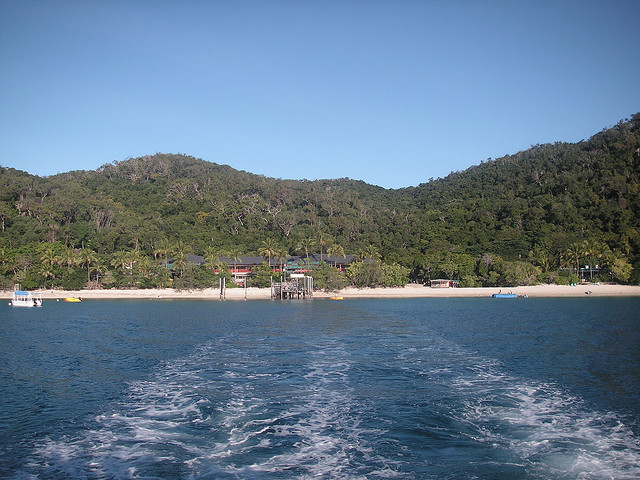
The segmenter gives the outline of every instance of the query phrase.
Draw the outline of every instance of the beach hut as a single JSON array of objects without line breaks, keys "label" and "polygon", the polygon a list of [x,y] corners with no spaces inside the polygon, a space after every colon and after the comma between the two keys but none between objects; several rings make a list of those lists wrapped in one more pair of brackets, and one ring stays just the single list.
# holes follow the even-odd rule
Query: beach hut
[{"label": "beach hut", "polygon": [[434,280],[430,280],[430,287],[433,288],[455,288],[459,287],[459,281],[455,280],[443,279],[436,279]]}]

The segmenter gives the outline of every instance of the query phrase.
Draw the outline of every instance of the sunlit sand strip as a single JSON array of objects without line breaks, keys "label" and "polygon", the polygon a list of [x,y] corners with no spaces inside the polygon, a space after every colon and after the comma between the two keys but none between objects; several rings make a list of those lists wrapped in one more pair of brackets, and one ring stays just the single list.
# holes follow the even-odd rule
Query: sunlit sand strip
[{"label": "sunlit sand strip", "polygon": [[[539,297],[621,297],[640,296],[640,286],[597,284],[584,284],[575,286],[553,285],[521,286],[516,287],[450,288],[433,288],[415,284],[411,284],[400,288],[346,288],[336,292],[314,292],[314,298],[325,299],[339,297],[344,299],[365,298],[406,298],[489,297],[496,292],[511,293],[532,298]],[[85,299],[195,299],[220,300],[219,290],[213,288],[201,290],[148,289],[78,290],[74,291],[52,290],[39,290],[45,300],[62,300],[67,297],[78,297]],[[226,289],[226,300],[263,300],[270,299],[271,292],[269,288],[237,288]],[[11,299],[12,292],[0,292],[0,299]]]}]

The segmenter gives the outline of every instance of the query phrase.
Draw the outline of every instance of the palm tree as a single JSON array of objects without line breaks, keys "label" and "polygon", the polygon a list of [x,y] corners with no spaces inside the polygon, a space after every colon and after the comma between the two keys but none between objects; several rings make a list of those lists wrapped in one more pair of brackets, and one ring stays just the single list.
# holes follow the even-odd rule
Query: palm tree
[{"label": "palm tree", "polygon": [[594,245],[594,252],[597,259],[602,263],[603,259],[606,263],[613,255],[613,253],[608,245],[604,242],[596,242]]},{"label": "palm tree", "polygon": [[171,251],[174,255],[173,267],[175,272],[176,267],[181,277],[184,272],[184,270],[187,265],[187,256],[189,251],[189,247],[181,240],[178,240],[173,246]]},{"label": "palm tree", "polygon": [[563,256],[565,259],[565,265],[570,265],[575,261],[576,270],[576,274],[579,274],[579,269],[580,259],[583,255],[583,251],[582,247],[578,244],[574,243],[564,252]]},{"label": "palm tree", "polygon": [[100,276],[105,274],[108,270],[108,268],[106,264],[98,257],[97,263],[95,264],[93,269],[96,273],[96,280],[99,284],[100,278]]},{"label": "palm tree", "polygon": [[[50,278],[52,279],[55,278],[55,274],[52,267],[52,264],[49,264],[45,263],[41,272],[42,275],[45,281]],[[53,281],[52,283],[52,289],[53,287]]]},{"label": "palm tree", "polygon": [[283,263],[286,262],[287,258],[289,255],[288,249],[286,247],[282,247],[278,249],[277,249],[274,255],[274,256],[280,260],[280,271],[283,272]]},{"label": "palm tree", "polygon": [[119,269],[124,269],[127,263],[127,252],[121,250],[117,252],[113,252],[110,263],[114,268]]},{"label": "palm tree", "polygon": [[369,244],[359,255],[362,261],[366,259],[370,259],[374,261],[375,262],[380,261],[381,257],[378,251],[377,247],[372,244]]},{"label": "palm tree", "polygon": [[258,251],[259,255],[268,256],[268,261],[269,267],[271,270],[271,257],[276,255],[278,249],[278,245],[275,239],[268,237],[267,239],[263,240],[262,245]]},{"label": "palm tree", "polygon": [[164,265],[168,268],[168,254],[172,251],[173,247],[172,243],[166,238],[163,238],[159,243],[158,247],[154,250],[154,254],[158,255],[159,254],[164,256],[165,260]]},{"label": "palm tree", "polygon": [[59,254],[57,260],[60,265],[66,264],[68,272],[72,266],[77,264],[77,256],[75,251],[71,248],[65,247],[63,251]]},{"label": "palm tree", "polygon": [[316,236],[316,243],[320,248],[320,252],[321,256],[320,260],[322,263],[323,259],[323,252],[324,248],[331,240],[331,236],[326,233],[322,231],[319,231]]},{"label": "palm tree", "polygon": [[299,250],[303,250],[305,253],[305,255],[308,262],[309,256],[309,250],[315,245],[315,241],[312,237],[307,237],[302,239],[298,242],[298,243],[296,248]]},{"label": "palm tree", "polygon": [[141,256],[139,251],[137,250],[132,250],[128,252],[127,252],[125,257],[126,263],[126,268],[131,271],[132,274],[135,264],[139,261]]},{"label": "palm tree", "polygon": [[582,255],[587,258],[589,262],[590,272],[590,279],[593,280],[593,261],[594,247],[593,243],[588,240],[585,240],[580,247],[582,250]]},{"label": "palm tree", "polygon": [[2,271],[6,273],[7,272],[12,270],[12,261],[15,257],[3,246],[0,250],[0,266],[2,267]]},{"label": "palm tree", "polygon": [[[591,244],[591,249],[592,261],[599,269],[603,263],[607,263],[611,258],[613,254],[609,246],[604,242],[600,241],[596,241]],[[593,275],[590,276],[593,278]]]},{"label": "palm tree", "polygon": [[338,266],[337,265],[337,258],[340,257],[344,258],[346,257],[344,248],[340,245],[336,243],[333,243],[329,248],[327,252],[329,256],[333,256],[334,258],[334,267]]},{"label": "palm tree", "polygon": [[173,262],[173,269],[175,273],[176,269],[178,272],[178,276],[182,276],[187,265],[187,255],[183,251],[179,251],[174,255]]},{"label": "palm tree", "polygon": [[532,251],[529,252],[529,258],[533,263],[541,268],[543,272],[548,272],[551,267],[551,261],[550,254],[544,246],[539,245],[535,245]]},{"label": "palm tree", "polygon": [[150,274],[153,269],[153,263],[150,257],[146,255],[141,255],[137,260],[137,268],[139,272],[143,277],[148,278]]},{"label": "palm tree", "polygon": [[205,263],[206,267],[214,271],[219,264],[220,262],[220,253],[217,248],[212,246],[208,246],[205,250],[204,256],[203,256]]},{"label": "palm tree", "polygon": [[233,261],[234,263],[234,272],[237,273],[237,262],[241,260],[241,255],[242,253],[238,247],[233,247],[228,253],[228,254]]},{"label": "palm tree", "polygon": [[41,255],[40,255],[42,263],[50,267],[56,264],[58,259],[55,250],[51,244],[48,244],[44,249]]},{"label": "palm tree", "polygon": [[98,259],[95,252],[89,248],[82,248],[78,253],[79,265],[86,265],[87,269],[87,282],[90,282],[90,278],[91,266],[97,263]]},{"label": "palm tree", "polygon": [[215,273],[216,271],[218,276],[223,276],[224,274],[229,272],[229,265],[220,258],[219,258],[217,262],[212,267]]}]

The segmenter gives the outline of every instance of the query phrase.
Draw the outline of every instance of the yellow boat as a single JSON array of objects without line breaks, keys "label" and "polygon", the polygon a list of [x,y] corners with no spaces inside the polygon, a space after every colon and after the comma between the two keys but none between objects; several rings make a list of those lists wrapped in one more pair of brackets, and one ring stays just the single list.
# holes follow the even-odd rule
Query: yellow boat
[{"label": "yellow boat", "polygon": [[63,300],[65,300],[65,302],[71,302],[73,303],[82,302],[82,299],[78,297],[67,297]]},{"label": "yellow boat", "polygon": [[343,300],[343,297],[341,296],[337,297],[331,297],[331,300]]}]

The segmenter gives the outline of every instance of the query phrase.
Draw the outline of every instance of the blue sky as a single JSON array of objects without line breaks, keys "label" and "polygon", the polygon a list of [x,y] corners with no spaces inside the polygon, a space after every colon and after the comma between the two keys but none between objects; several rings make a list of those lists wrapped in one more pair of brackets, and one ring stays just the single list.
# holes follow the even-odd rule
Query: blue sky
[{"label": "blue sky", "polygon": [[0,0],[0,164],[43,176],[76,169],[93,170],[106,163],[158,152],[182,153],[271,177],[305,179],[349,177],[390,188],[415,185],[540,143],[582,140],[640,111],[640,1],[347,1],[179,1],[147,0],[71,1]]}]

